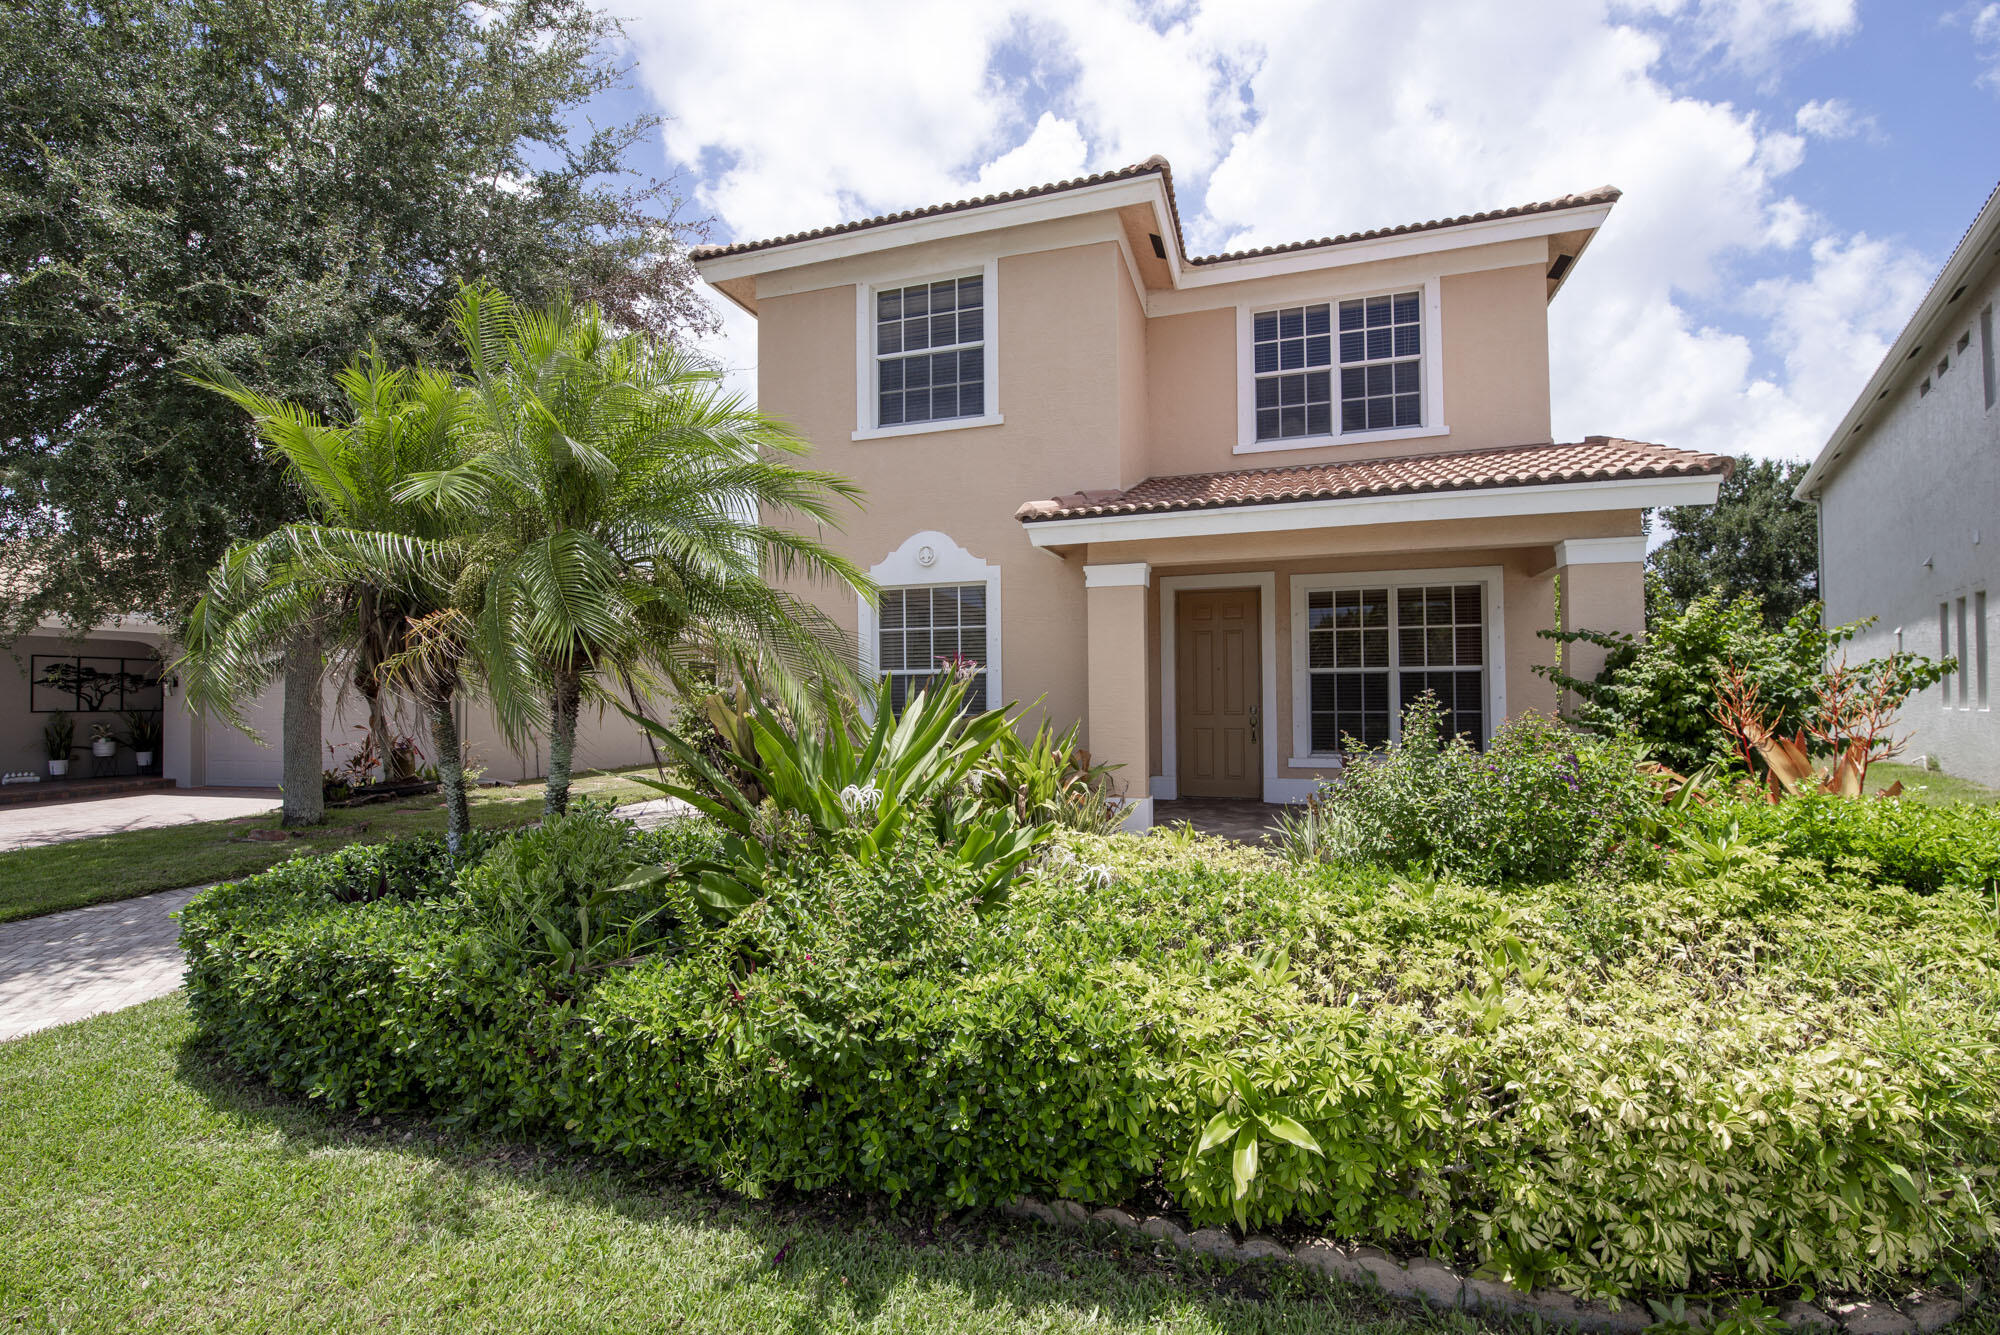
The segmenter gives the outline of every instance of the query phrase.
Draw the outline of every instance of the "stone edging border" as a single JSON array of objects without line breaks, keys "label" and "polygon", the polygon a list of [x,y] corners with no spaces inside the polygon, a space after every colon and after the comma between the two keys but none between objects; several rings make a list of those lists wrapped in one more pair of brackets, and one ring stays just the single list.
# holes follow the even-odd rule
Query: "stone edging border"
[{"label": "stone edging border", "polygon": [[[1047,1202],[1025,1196],[1001,1208],[1005,1214],[1067,1228],[1107,1227],[1121,1233],[1147,1236],[1183,1250],[1235,1261],[1270,1261],[1294,1265],[1401,1300],[1419,1300],[1434,1308],[1475,1311],[1497,1316],[1532,1316],[1597,1335],[1636,1335],[1655,1323],[1643,1301],[1628,1301],[1615,1311],[1604,1300],[1586,1300],[1555,1290],[1523,1291],[1501,1282],[1467,1276],[1428,1257],[1400,1258],[1372,1246],[1350,1246],[1315,1238],[1290,1248],[1266,1235],[1254,1234],[1239,1241],[1226,1229],[1204,1228],[1191,1231],[1166,1216],[1137,1217],[1117,1208],[1092,1209],[1066,1198]],[[1793,1330],[1850,1335],[1924,1335],[1957,1320],[1967,1308],[1964,1298],[1926,1292],[1903,1302],[1873,1301],[1834,1302],[1822,1307],[1794,1299],[1781,1305],[1779,1315]]]}]

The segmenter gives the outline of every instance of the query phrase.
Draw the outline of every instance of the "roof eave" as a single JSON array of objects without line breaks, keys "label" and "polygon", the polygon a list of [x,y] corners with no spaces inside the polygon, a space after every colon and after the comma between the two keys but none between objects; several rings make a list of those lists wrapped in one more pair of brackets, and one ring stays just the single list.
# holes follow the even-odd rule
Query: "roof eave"
[{"label": "roof eave", "polygon": [[1092,543],[1339,527],[1363,524],[1637,509],[1693,504],[1714,504],[1727,470],[1706,473],[1636,477],[1504,486],[1385,492],[1365,495],[1282,501],[1264,501],[1142,512],[1021,519],[1031,545],[1042,548]]},{"label": "roof eave", "polygon": [[888,251],[923,242],[1141,204],[1153,208],[1161,235],[1174,237],[1167,260],[1177,279],[1184,261],[1163,164],[1156,168],[1111,180],[888,221],[826,235],[787,240],[744,251],[696,257],[691,262],[706,281],[715,286],[776,271]]},{"label": "roof eave", "polygon": [[1922,301],[1796,486],[1792,495],[1800,501],[1811,501],[1851,448],[1861,445],[1871,409],[1890,396],[1898,379],[1914,370],[1914,362],[1928,342],[1933,327],[1950,308],[1962,287],[1968,287],[1982,267],[2000,256],[2000,185],[1996,185]]}]

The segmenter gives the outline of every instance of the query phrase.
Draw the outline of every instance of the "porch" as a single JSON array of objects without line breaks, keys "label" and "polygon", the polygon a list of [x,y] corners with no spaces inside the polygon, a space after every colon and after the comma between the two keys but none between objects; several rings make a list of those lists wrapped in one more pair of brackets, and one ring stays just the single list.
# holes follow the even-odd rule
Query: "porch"
[{"label": "porch", "polygon": [[[1023,507],[1018,517],[1032,545],[1081,568],[1084,587],[1087,731],[1092,755],[1146,781],[1129,785],[1133,828],[1152,822],[1181,802],[1277,804],[1302,801],[1339,768],[1349,739],[1376,746],[1398,738],[1403,708],[1426,692],[1439,698],[1451,728],[1482,744],[1509,714],[1562,708],[1555,685],[1539,671],[1562,658],[1569,673],[1587,677],[1599,670],[1603,652],[1540,635],[1550,629],[1644,633],[1644,507],[1712,500],[1726,461],[1619,441],[1533,449],[1537,464],[1569,458],[1574,470],[1504,484],[1469,469],[1496,469],[1520,451],[1394,462],[1394,469],[1441,476],[1397,483],[1392,493],[1351,492],[1359,477],[1392,465],[1358,463],[1150,480],[1125,492],[1079,495]],[[1231,824],[1260,839],[1255,822],[1241,815]]]}]

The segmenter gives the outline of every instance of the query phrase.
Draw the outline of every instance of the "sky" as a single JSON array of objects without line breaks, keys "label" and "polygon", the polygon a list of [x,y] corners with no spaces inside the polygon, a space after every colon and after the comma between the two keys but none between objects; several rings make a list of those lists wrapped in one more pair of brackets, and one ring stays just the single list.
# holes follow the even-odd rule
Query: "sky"
[{"label": "sky", "polygon": [[[653,110],[669,119],[631,163],[647,173],[673,173],[710,242],[752,239],[1168,157],[1191,251],[1209,253],[1478,211],[1616,184],[1625,195],[1550,309],[1555,439],[1605,434],[1764,458],[1811,458],[1874,369],[2000,175],[2000,0],[1429,0],[1142,4],[1129,0],[692,4],[679,0],[612,0],[625,19],[631,86],[590,109],[599,118]],[[722,328],[707,344],[745,391],[755,388],[753,322],[716,298]]]}]

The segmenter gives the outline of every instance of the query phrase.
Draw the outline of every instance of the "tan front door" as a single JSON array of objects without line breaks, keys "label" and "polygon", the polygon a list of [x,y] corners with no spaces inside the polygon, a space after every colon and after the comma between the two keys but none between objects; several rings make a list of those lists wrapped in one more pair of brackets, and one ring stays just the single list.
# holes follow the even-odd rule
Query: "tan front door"
[{"label": "tan front door", "polygon": [[1262,798],[1261,758],[1259,592],[1253,589],[1181,591],[1176,606],[1176,696],[1178,793],[1183,797]]}]

